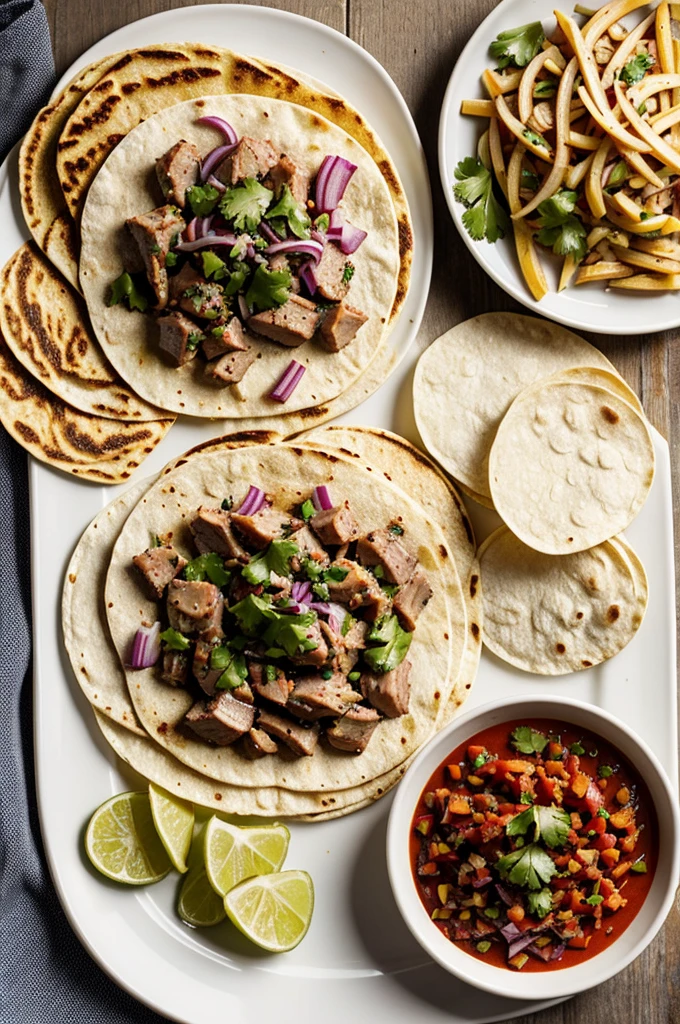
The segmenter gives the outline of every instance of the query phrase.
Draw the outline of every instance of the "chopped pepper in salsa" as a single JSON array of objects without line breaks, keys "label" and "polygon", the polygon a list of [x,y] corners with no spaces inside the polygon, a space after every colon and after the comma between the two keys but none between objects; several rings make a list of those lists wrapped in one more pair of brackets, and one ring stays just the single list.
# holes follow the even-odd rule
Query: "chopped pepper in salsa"
[{"label": "chopped pepper in salsa", "polygon": [[421,900],[440,931],[471,954],[499,966],[529,970],[568,967],[600,951],[624,931],[637,912],[651,886],[656,860],[658,830],[651,798],[642,778],[620,753],[609,744],[568,724],[542,721],[506,723],[481,732],[455,750],[431,777],[420,799],[413,822],[411,848],[414,875]]}]

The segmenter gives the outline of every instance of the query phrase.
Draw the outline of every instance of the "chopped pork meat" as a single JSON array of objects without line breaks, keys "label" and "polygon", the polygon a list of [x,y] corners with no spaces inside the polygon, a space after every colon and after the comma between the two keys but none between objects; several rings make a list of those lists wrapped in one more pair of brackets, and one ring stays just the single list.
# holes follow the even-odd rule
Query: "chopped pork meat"
[{"label": "chopped pork meat", "polygon": [[229,745],[252,728],[255,715],[254,708],[248,704],[236,699],[227,691],[223,691],[209,703],[198,701],[186,714],[184,720],[201,739],[223,746]]},{"label": "chopped pork meat", "polygon": [[156,308],[162,309],[168,304],[168,276],[165,267],[166,257],[176,238],[184,229],[185,223],[179,211],[170,204],[141,215],[129,218],[126,222],[142,258],[147,278],[154,292],[156,300]]},{"label": "chopped pork meat", "polygon": [[133,557],[133,562],[146,582],[147,591],[152,598],[161,599],[166,587],[183,569],[188,562],[170,545],[159,545]]},{"label": "chopped pork meat", "polygon": [[359,530],[350,510],[349,502],[345,501],[343,504],[330,509],[321,511],[314,515],[310,521],[311,527],[324,545],[335,546],[350,542],[358,536]]},{"label": "chopped pork meat", "polygon": [[233,351],[207,363],[205,371],[206,376],[213,382],[222,386],[239,383],[256,358],[256,352],[249,347],[242,351]]},{"label": "chopped pork meat", "polygon": [[278,746],[274,740],[265,732],[259,728],[253,727],[244,737],[243,742],[244,750],[247,756],[252,759],[260,758],[269,754],[274,754],[278,753]]},{"label": "chopped pork meat", "polygon": [[320,666],[326,662],[329,653],[328,648],[320,629],[318,622],[313,622],[306,630],[306,636],[307,640],[316,645],[314,648],[295,655],[291,659],[295,664],[304,665]]},{"label": "chopped pork meat", "polygon": [[192,671],[195,678],[204,692],[209,696],[214,696],[216,684],[224,670],[211,668],[210,663],[211,654],[215,647],[214,643],[207,642],[201,638],[196,642],[192,665]]},{"label": "chopped pork meat", "polygon": [[319,736],[319,727],[315,725],[308,727],[301,726],[300,724],[267,711],[261,711],[258,718],[257,725],[261,729],[285,743],[297,756],[312,756],[317,745]]},{"label": "chopped pork meat", "polygon": [[259,511],[252,515],[241,515],[232,511],[231,516],[232,525],[236,527],[248,543],[259,550],[266,548],[272,540],[281,538],[285,529],[289,531],[291,519],[273,506],[265,506]]},{"label": "chopped pork meat", "polygon": [[309,195],[310,183],[309,175],[303,170],[286,154],[282,154],[277,162],[270,170],[264,185],[272,190],[278,199],[287,184],[295,201],[305,206]]},{"label": "chopped pork meat", "polygon": [[208,582],[175,580],[169,584],[167,602],[168,617],[171,627],[183,634],[197,634],[221,625],[224,603],[223,595],[216,586]]},{"label": "chopped pork meat", "polygon": [[200,153],[194,144],[181,139],[156,161],[156,174],[162,191],[167,202],[173,203],[182,209],[185,205],[187,189],[197,183],[199,179],[201,160]]},{"label": "chopped pork meat", "polygon": [[181,686],[187,683],[188,675],[188,653],[168,650],[163,653],[161,678],[166,682],[174,686]]},{"label": "chopped pork meat", "polygon": [[202,352],[208,360],[216,358],[235,351],[247,351],[248,347],[240,320],[236,317],[232,316],[226,324],[208,330],[204,337],[202,344]]},{"label": "chopped pork meat", "polygon": [[248,320],[248,327],[257,333],[288,347],[297,347],[312,337],[318,324],[320,314],[316,310],[316,304],[298,295],[292,295],[288,301],[279,307],[253,315]]},{"label": "chopped pork meat", "polygon": [[324,347],[331,352],[337,352],[348,345],[355,337],[358,331],[368,319],[367,315],[343,302],[327,311],[320,325],[319,336]]},{"label": "chopped pork meat", "polygon": [[269,141],[243,136],[235,149],[219,164],[214,173],[217,179],[228,185],[234,185],[247,178],[259,178],[265,176],[270,169],[276,164],[279,158],[279,154]]},{"label": "chopped pork meat", "polygon": [[317,289],[320,295],[325,299],[339,303],[346,295],[349,289],[349,280],[345,272],[348,265],[347,258],[335,244],[328,243],[324,246],[322,256],[314,270],[314,274],[317,284]]},{"label": "chopped pork meat", "polygon": [[361,695],[348,684],[345,676],[340,673],[335,673],[328,679],[324,679],[321,675],[303,676],[299,677],[291,692],[288,704],[289,709],[294,713],[296,705],[300,703],[319,712],[319,716],[336,716],[345,712],[355,703],[362,699]]},{"label": "chopped pork meat", "polygon": [[201,506],[190,526],[196,545],[200,553],[215,552],[225,559],[247,562],[249,558],[248,554],[235,537],[233,532],[229,513],[221,509],[211,509]]},{"label": "chopped pork meat", "polygon": [[160,335],[159,340],[159,346],[169,357],[174,366],[181,366],[192,360],[196,356],[199,344],[204,340],[204,334],[196,323],[178,311],[174,311],[158,319],[158,323]]},{"label": "chopped pork meat", "polygon": [[252,660],[248,662],[248,672],[254,692],[265,699],[281,706],[286,705],[293,684],[288,680],[285,672],[281,669]]},{"label": "chopped pork meat", "polygon": [[387,582],[400,585],[406,583],[413,573],[417,564],[417,558],[405,549],[393,532],[388,529],[374,530],[360,539],[357,545],[357,558],[364,566],[379,566],[384,574],[384,578]]},{"label": "chopped pork meat", "polygon": [[397,668],[387,673],[381,674],[366,672],[362,673],[360,683],[362,693],[372,706],[389,718],[400,717],[408,712],[410,696],[410,678],[411,663],[405,659]]},{"label": "chopped pork meat", "polygon": [[352,709],[326,730],[327,739],[332,746],[339,750],[356,754],[362,754],[381,719],[376,709],[360,706]]},{"label": "chopped pork meat", "polygon": [[413,633],[416,627],[416,620],[431,598],[433,591],[426,575],[422,571],[416,570],[406,584],[401,586],[393,599],[393,611],[397,616],[403,629]]}]

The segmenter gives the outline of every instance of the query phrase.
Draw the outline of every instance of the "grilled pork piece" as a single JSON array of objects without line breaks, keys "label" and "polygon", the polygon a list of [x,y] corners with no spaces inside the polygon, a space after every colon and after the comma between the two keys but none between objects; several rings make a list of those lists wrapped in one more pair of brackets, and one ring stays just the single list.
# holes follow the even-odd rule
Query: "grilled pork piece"
[{"label": "grilled pork piece", "polygon": [[392,718],[400,717],[408,712],[410,695],[410,677],[411,663],[405,659],[396,669],[381,675],[368,672],[362,673],[360,681],[361,690],[365,698],[379,711],[387,717]]},{"label": "grilled pork piece", "polygon": [[290,517],[273,507],[267,506],[252,515],[241,515],[237,513],[231,513],[231,521],[251,546],[261,550],[265,548],[275,539],[280,539],[284,530],[290,527]]},{"label": "grilled pork piece", "polygon": [[310,177],[286,154],[282,154],[276,164],[271,168],[264,184],[274,192],[276,197],[279,198],[285,185],[289,187],[292,195],[297,203],[306,204],[308,198],[310,186]]},{"label": "grilled pork piece", "polygon": [[337,246],[331,243],[324,244],[322,256],[314,270],[314,274],[317,284],[317,289],[321,296],[327,300],[340,302],[346,295],[349,289],[349,279],[345,280],[345,272],[348,262],[346,257]]},{"label": "grilled pork piece", "polygon": [[166,307],[168,300],[168,276],[165,267],[165,260],[175,238],[184,228],[184,219],[174,206],[166,205],[139,216],[129,218],[126,223],[138,248],[143,261],[147,278],[155,294],[157,310]]},{"label": "grilled pork piece", "polygon": [[342,581],[327,580],[331,601],[348,605],[350,610],[362,608],[368,621],[374,621],[387,613],[390,606],[390,600],[382,590],[376,581],[366,569],[349,559],[341,558],[334,561],[331,566],[347,569],[347,574]]},{"label": "grilled pork piece", "polygon": [[166,682],[174,686],[184,685],[188,677],[188,664],[189,660],[187,652],[181,652],[170,650],[166,650],[163,655],[161,678]]},{"label": "grilled pork piece", "polygon": [[393,611],[397,616],[403,629],[413,633],[416,627],[416,620],[430,599],[433,592],[427,577],[422,571],[416,570],[406,584],[401,587],[393,599]]},{"label": "grilled pork piece", "polygon": [[[273,666],[266,666],[262,663],[252,660],[248,662],[248,672],[254,692],[259,696],[281,706],[286,704],[293,684],[289,682],[284,671]],[[268,667],[273,671],[267,672]],[[273,676],[270,680],[269,675]]]},{"label": "grilled pork piece", "polygon": [[328,643],[331,660],[328,667],[346,677],[354,669],[359,657],[358,649],[347,647],[344,642],[345,638],[335,633],[327,622],[320,620],[320,628]]},{"label": "grilled pork piece", "polygon": [[320,629],[318,622],[314,622],[306,629],[306,638],[317,645],[312,649],[293,656],[291,660],[296,664],[318,666],[324,664],[328,657],[328,648]]},{"label": "grilled pork piece", "polygon": [[[330,560],[327,553],[319,540],[305,524],[292,533],[290,538],[298,547],[299,558],[311,557],[320,565],[328,565]],[[294,563],[291,563],[296,570],[299,570],[299,565],[295,566]]]},{"label": "grilled pork piece", "polygon": [[236,317],[231,317],[227,323],[218,327],[208,330],[202,342],[202,349],[206,359],[210,360],[235,351],[246,351],[248,347],[240,320]]},{"label": "grilled pork piece", "polygon": [[311,527],[324,545],[337,546],[349,542],[357,537],[359,530],[350,510],[349,502],[345,501],[342,505],[330,509],[321,511],[314,515],[310,521]]},{"label": "grilled pork piece", "polygon": [[156,161],[156,172],[159,184],[167,202],[172,203],[183,209],[185,205],[187,189],[198,182],[201,162],[200,153],[193,143],[181,140]]},{"label": "grilled pork piece", "polygon": [[324,347],[331,352],[338,352],[352,341],[363,324],[367,322],[368,316],[359,310],[343,302],[326,313],[320,326],[319,337]]},{"label": "grilled pork piece", "polygon": [[358,754],[363,753],[372,735],[380,721],[380,715],[372,708],[360,706],[352,709],[326,730],[326,736],[330,744],[338,750]]},{"label": "grilled pork piece", "polygon": [[198,701],[187,713],[184,720],[201,739],[212,742],[219,746],[228,746],[253,727],[255,713],[253,707],[234,698],[230,692],[224,691],[207,705],[205,701]]},{"label": "grilled pork piece", "polygon": [[290,720],[266,711],[260,711],[256,726],[285,743],[297,756],[312,756],[318,743],[319,733],[319,727],[315,725],[311,727],[304,727]]},{"label": "grilled pork piece", "polygon": [[342,715],[355,703],[362,699],[361,695],[348,684],[345,676],[340,673],[334,673],[329,679],[325,679],[320,675],[302,676],[296,681],[288,701],[289,710],[296,714],[296,706],[301,703],[305,706],[319,712],[318,717]]},{"label": "grilled pork piece", "polygon": [[245,753],[249,758],[254,759],[271,754],[276,754],[278,751],[278,746],[274,740],[265,732],[258,728],[254,727],[244,736],[243,743],[243,748]]},{"label": "grilled pork piece", "polygon": [[290,347],[297,347],[312,337],[318,324],[320,314],[316,310],[316,304],[298,295],[292,295],[290,299],[280,307],[253,315],[248,320],[248,327],[257,333],[263,335],[280,344]]},{"label": "grilled pork piece", "polygon": [[239,686],[230,691],[235,698],[236,699],[250,705],[254,705],[255,701],[253,692],[248,682],[246,680]]},{"label": "grilled pork piece", "polygon": [[233,351],[207,363],[205,371],[206,376],[213,382],[222,386],[239,383],[256,358],[256,352],[249,347],[242,351]]},{"label": "grilled pork piece", "polygon": [[161,545],[134,556],[132,560],[144,579],[150,596],[157,599],[162,598],[165,588],[183,569],[188,562],[170,545]]},{"label": "grilled pork piece", "polygon": [[160,335],[159,340],[159,347],[168,354],[173,364],[178,367],[184,365],[196,356],[199,344],[204,340],[203,332],[196,323],[178,311],[174,311],[158,319]]},{"label": "grilled pork piece", "polygon": [[194,634],[201,633],[221,625],[224,603],[223,595],[216,586],[208,582],[175,580],[170,581],[167,598],[167,607],[168,617],[171,627],[184,634]]},{"label": "grilled pork piece", "polygon": [[215,552],[227,560],[237,559],[246,563],[250,557],[235,537],[231,525],[230,515],[222,509],[211,509],[201,506],[190,527],[196,545],[200,553]]},{"label": "grilled pork piece", "polygon": [[214,669],[210,667],[210,657],[216,645],[199,638],[195,646],[192,667],[193,675],[205,693],[209,696],[214,696],[216,684],[222,674],[223,669]]},{"label": "grilled pork piece", "polygon": [[279,154],[269,141],[243,136],[235,149],[219,164],[214,173],[219,180],[228,185],[233,185],[247,178],[262,178],[276,164],[279,158]]},{"label": "grilled pork piece", "polygon": [[409,580],[417,565],[417,558],[405,549],[389,529],[375,530],[359,539],[357,546],[357,559],[364,565],[382,567],[385,581],[402,585]]}]

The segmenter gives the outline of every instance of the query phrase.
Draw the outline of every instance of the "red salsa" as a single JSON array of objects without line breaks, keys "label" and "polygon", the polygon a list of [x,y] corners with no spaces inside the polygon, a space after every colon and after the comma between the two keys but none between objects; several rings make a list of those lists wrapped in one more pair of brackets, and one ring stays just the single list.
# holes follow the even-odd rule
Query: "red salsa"
[{"label": "red salsa", "polygon": [[629,926],[649,891],[657,862],[658,828],[652,800],[643,779],[617,749],[593,735],[566,724],[545,720],[508,722],[480,732],[456,749],[431,777],[420,798],[412,824],[411,856],[417,891],[434,924],[465,951],[496,966],[528,971],[570,967],[603,950]]}]

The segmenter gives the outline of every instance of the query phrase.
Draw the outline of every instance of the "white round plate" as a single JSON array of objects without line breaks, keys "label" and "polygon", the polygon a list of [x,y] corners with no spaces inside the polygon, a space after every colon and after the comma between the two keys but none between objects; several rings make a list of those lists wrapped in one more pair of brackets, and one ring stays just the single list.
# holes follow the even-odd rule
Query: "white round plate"
[{"label": "white round plate", "polygon": [[[480,81],[482,72],[494,63],[488,52],[489,45],[500,32],[540,19],[549,34],[555,26],[553,11],[556,5],[552,0],[502,0],[473,34],[455,65],[445,95],[440,118],[439,141],[439,163],[442,186],[452,218],[466,245],[479,264],[501,288],[533,312],[578,330],[609,334],[630,335],[662,331],[680,326],[680,296],[673,292],[647,293],[608,290],[603,283],[569,287],[558,294],[556,288],[562,260],[541,251],[540,257],[551,291],[539,302],[534,300],[525,283],[516,256],[512,234],[494,244],[473,241],[462,224],[463,205],[455,200],[453,193],[454,171],[459,161],[476,153],[478,140],[486,125],[486,119],[460,115],[461,102],[465,99],[488,97]],[[572,0],[562,0],[558,7],[571,15],[573,5]],[[649,11],[644,7],[633,15],[632,25]]]}]

